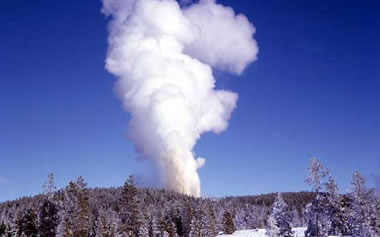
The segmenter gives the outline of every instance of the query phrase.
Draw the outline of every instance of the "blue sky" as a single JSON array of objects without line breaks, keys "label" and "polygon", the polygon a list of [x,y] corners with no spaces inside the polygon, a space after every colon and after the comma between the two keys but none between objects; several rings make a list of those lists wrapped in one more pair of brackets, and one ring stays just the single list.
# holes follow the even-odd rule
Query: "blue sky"
[{"label": "blue sky", "polygon": [[[221,135],[205,134],[195,148],[195,153],[207,159],[206,165],[200,171],[203,195],[216,196],[254,194],[281,191],[296,191],[309,189],[304,182],[308,160],[313,156],[318,157],[331,171],[343,191],[347,191],[353,171],[357,169],[365,176],[372,187],[380,172],[380,84],[378,55],[379,25],[378,2],[369,0],[306,1],[302,0],[232,1],[218,1],[234,8],[236,12],[245,14],[256,27],[256,38],[260,49],[258,61],[248,67],[241,78],[216,71],[217,87],[233,90],[239,94],[238,108],[233,112],[228,130]],[[122,109],[120,102],[114,95],[113,84],[115,80],[104,68],[107,43],[106,19],[100,14],[101,2],[92,0],[68,0],[62,1],[40,0],[3,1],[0,13],[0,201],[39,193],[49,171],[55,173],[57,186],[61,188],[81,174],[91,186],[120,186],[130,173],[136,174],[141,184],[152,184],[149,165],[136,161],[133,145],[125,138],[128,116]]]}]

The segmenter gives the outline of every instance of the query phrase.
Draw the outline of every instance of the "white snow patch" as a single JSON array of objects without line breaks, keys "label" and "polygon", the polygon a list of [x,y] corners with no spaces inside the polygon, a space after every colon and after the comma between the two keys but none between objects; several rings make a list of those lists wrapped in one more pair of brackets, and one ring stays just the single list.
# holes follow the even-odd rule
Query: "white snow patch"
[{"label": "white snow patch", "polygon": [[[265,232],[267,231],[264,229],[255,229],[251,230],[244,230],[236,231],[234,234],[230,235],[217,235],[220,237],[226,236],[224,237],[230,236],[249,237],[266,237]],[[294,237],[304,237],[304,234],[307,228],[305,227],[296,227],[298,228],[293,228],[294,233]]]}]

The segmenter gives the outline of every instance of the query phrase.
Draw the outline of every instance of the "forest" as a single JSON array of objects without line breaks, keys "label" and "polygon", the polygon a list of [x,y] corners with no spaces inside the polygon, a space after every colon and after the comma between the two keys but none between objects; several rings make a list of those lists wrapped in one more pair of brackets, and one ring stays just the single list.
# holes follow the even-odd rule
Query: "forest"
[{"label": "forest", "polygon": [[65,188],[57,190],[54,183],[54,175],[49,173],[47,182],[42,186],[42,194],[31,197],[23,197],[16,200],[0,203],[0,236],[65,236],[81,237],[142,236],[157,237],[166,236],[170,237],[181,236],[191,237],[216,236],[220,234],[231,234],[237,230],[264,228],[267,236],[293,236],[292,227],[308,226],[304,236],[360,236],[367,237],[380,236],[380,200],[375,194],[374,189],[367,188],[364,177],[358,172],[354,173],[349,193],[341,193],[335,181],[328,170],[324,168],[317,158],[312,158],[309,163],[307,182],[311,187],[312,191],[277,193],[235,197],[211,198],[198,198],[163,189],[139,188],[133,176],[129,176],[122,187],[104,188],[88,188],[84,179],[80,177],[75,181],[70,181]]}]

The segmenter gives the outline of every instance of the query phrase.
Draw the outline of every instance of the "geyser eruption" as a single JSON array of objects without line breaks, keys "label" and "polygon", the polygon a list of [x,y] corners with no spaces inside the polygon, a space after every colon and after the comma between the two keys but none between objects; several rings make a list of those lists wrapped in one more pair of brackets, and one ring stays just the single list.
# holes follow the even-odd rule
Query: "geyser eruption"
[{"label": "geyser eruption", "polygon": [[211,131],[218,134],[227,128],[229,118],[237,103],[238,94],[228,91],[215,89],[215,82],[211,67],[216,67],[239,75],[248,64],[256,59],[258,49],[253,36],[255,30],[244,15],[236,15],[232,9],[218,4],[212,0],[205,0],[182,9],[176,0],[103,0],[103,14],[112,16],[109,26],[109,47],[106,62],[106,69],[118,78],[116,88],[125,109],[131,116],[128,128],[129,139],[134,143],[140,156],[151,160],[157,169],[161,183],[167,188],[190,195],[200,196],[200,181],[197,171],[206,161],[202,158],[195,158],[192,150],[202,133]]}]

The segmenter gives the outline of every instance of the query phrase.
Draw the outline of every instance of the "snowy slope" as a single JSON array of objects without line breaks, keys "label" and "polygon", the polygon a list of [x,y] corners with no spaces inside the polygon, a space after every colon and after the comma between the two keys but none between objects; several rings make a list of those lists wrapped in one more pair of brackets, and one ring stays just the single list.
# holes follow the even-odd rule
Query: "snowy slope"
[{"label": "snowy slope", "polygon": [[[255,229],[253,230],[246,230],[236,231],[234,234],[230,235],[219,235],[219,237],[235,236],[242,237],[265,237],[265,229]],[[298,228],[293,228],[294,233],[295,233],[294,237],[304,237],[304,233],[306,229],[306,227],[300,227]]]}]

